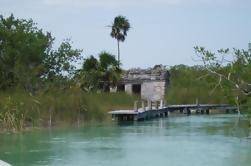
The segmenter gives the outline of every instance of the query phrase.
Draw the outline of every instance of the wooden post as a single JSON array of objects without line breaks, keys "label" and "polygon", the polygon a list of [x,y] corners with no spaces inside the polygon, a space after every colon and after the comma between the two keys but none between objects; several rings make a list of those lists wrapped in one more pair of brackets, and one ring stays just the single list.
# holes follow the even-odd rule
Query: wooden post
[{"label": "wooden post", "polygon": [[137,115],[134,115],[133,117],[134,121],[137,121],[138,119]]},{"label": "wooden post", "polygon": [[206,109],[206,114],[209,115],[210,113],[210,109]]},{"label": "wooden post", "polygon": [[158,110],[158,101],[154,102],[156,103],[156,110]]},{"label": "wooden post", "polygon": [[202,113],[202,109],[199,108],[199,101],[197,97],[196,99],[196,106],[197,106],[196,110],[196,114]]},{"label": "wooden post", "polygon": [[134,104],[134,111],[137,112],[138,112],[138,101],[135,101]]},{"label": "wooden post", "polygon": [[123,121],[127,121],[128,120],[128,116],[127,118],[128,115],[123,115]]},{"label": "wooden post", "polygon": [[163,108],[167,107],[166,106],[166,102],[167,101],[163,100]]},{"label": "wooden post", "polygon": [[145,101],[143,99],[141,105],[142,103],[142,110],[145,111]]},{"label": "wooden post", "polygon": [[49,111],[49,119],[48,123],[49,127],[52,127],[52,108],[50,106]]},{"label": "wooden post", "polygon": [[189,108],[185,108],[187,109],[187,114],[188,116],[191,115],[191,110]]},{"label": "wooden post", "polygon": [[163,100],[160,100],[160,109],[164,108],[163,107]]},{"label": "wooden post", "polygon": [[168,111],[164,113],[166,118],[167,117],[168,117]]},{"label": "wooden post", "polygon": [[152,101],[150,100],[146,101],[148,102],[148,110],[152,110]]}]

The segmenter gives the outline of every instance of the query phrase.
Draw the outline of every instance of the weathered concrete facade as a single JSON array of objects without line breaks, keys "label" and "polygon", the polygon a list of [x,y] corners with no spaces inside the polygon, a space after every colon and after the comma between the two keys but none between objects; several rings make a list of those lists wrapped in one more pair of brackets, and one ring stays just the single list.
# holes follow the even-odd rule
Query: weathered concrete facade
[{"label": "weathered concrete facade", "polygon": [[169,81],[169,73],[166,69],[166,68],[161,65],[157,65],[152,68],[144,69],[131,69],[127,71],[124,72],[120,86],[119,85],[118,90],[123,90],[129,94],[138,94],[140,95],[142,99],[146,100],[157,101],[162,101],[167,93],[167,89]]},{"label": "weathered concrete facade", "polygon": [[163,81],[155,81],[151,82],[143,82],[142,85],[141,95],[142,99],[144,99],[154,101],[158,101],[163,100],[167,92],[167,82]]}]

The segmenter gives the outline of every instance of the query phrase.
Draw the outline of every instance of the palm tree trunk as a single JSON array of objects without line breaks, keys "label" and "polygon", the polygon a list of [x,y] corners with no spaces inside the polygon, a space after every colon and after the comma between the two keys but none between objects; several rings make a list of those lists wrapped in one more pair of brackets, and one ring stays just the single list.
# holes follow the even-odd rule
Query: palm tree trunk
[{"label": "palm tree trunk", "polygon": [[120,51],[119,40],[117,40],[118,54],[118,68],[120,65]]}]

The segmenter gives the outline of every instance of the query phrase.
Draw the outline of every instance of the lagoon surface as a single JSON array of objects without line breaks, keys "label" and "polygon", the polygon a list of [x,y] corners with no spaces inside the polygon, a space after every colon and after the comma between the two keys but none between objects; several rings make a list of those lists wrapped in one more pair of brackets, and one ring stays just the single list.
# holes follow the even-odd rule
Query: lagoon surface
[{"label": "lagoon surface", "polygon": [[0,134],[0,159],[8,162],[14,166],[168,166],[237,166],[235,165],[247,166],[251,166],[251,141],[245,138],[249,136],[249,129],[242,126],[245,125],[244,119],[237,123],[238,118],[234,115],[203,115],[199,116],[191,116],[171,117],[163,119],[157,119],[150,121],[139,122],[132,124],[117,124],[69,129],[55,129],[29,132],[21,134]]}]

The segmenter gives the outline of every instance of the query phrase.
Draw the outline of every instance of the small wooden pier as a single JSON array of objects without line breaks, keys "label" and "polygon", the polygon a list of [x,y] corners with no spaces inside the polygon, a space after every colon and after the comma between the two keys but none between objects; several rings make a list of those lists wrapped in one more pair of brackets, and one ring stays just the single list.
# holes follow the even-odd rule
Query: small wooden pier
[{"label": "small wooden pier", "polygon": [[197,114],[210,114],[210,111],[215,110],[217,110],[217,112],[228,113],[236,113],[237,111],[237,107],[226,104],[195,104],[175,105],[170,105],[164,106],[163,102],[161,100],[158,104],[158,102],[154,102],[154,103],[150,101],[147,102],[148,107],[145,107],[146,103],[145,101],[141,101],[141,108],[138,108],[138,101],[136,101],[134,105],[134,109],[132,110],[116,110],[108,113],[112,115],[113,120],[122,121],[135,121],[146,120],[161,117],[168,117],[169,114],[174,112],[183,113],[181,114],[191,115],[192,113]]}]

